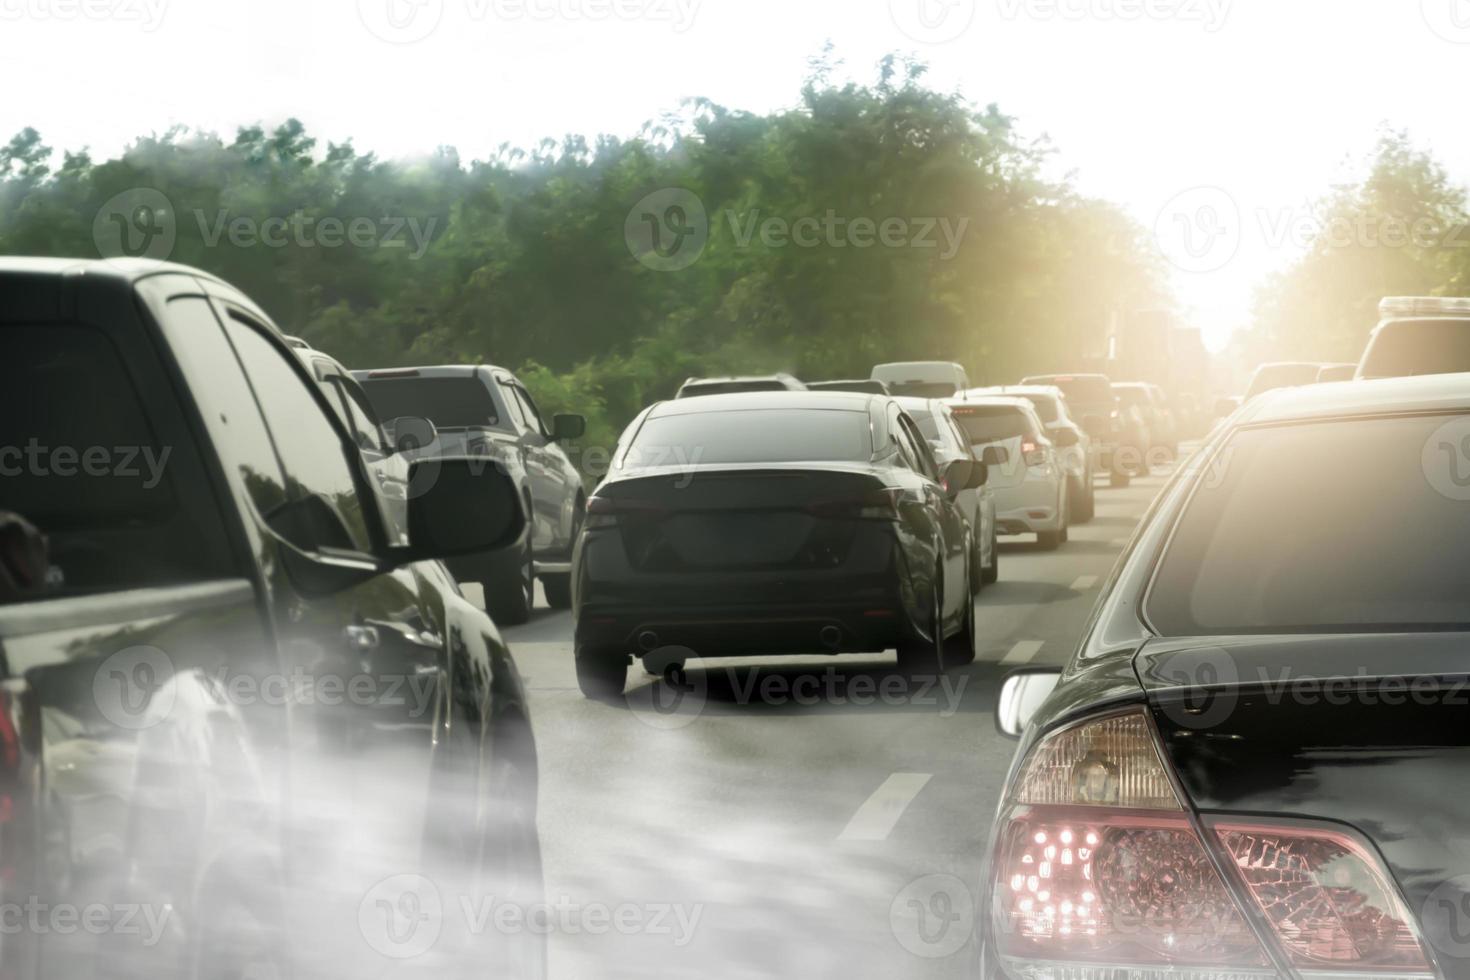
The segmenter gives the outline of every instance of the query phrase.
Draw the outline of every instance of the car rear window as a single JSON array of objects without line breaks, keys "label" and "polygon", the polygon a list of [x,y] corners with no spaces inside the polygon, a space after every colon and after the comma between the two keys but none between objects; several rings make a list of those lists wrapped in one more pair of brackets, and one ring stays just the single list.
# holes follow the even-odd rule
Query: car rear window
[{"label": "car rear window", "polygon": [[680,398],[723,394],[787,390],[787,386],[778,380],[765,381],[719,382],[689,384],[684,386],[679,393]]},{"label": "car rear window", "polygon": [[1051,423],[1057,421],[1059,417],[1059,412],[1056,399],[1050,396],[1035,394],[1029,394],[1023,396],[1034,405],[1038,415],[1043,423]]},{"label": "car rear window", "polygon": [[648,419],[639,429],[628,450],[626,465],[638,466],[835,461],[867,462],[873,453],[870,419],[867,411],[755,409],[751,410],[679,414]]},{"label": "car rear window", "polygon": [[1137,388],[1115,387],[1115,391],[1121,403],[1127,406],[1149,407],[1150,401],[1148,394],[1145,390]]},{"label": "car rear window", "polygon": [[1044,384],[1060,388],[1071,404],[1088,405],[1112,404],[1114,396],[1110,383],[1107,378],[1098,376],[1088,377],[1056,376],[1052,377],[1026,379],[1027,383]]},{"label": "car rear window", "polygon": [[991,444],[1015,438],[1033,436],[1033,427],[1027,415],[1019,408],[1011,406],[967,406],[954,409],[954,419],[973,445]]},{"label": "car rear window", "polygon": [[1441,319],[1401,321],[1390,323],[1382,328],[1365,356],[1363,372],[1365,377],[1393,377],[1470,372],[1470,319]]},{"label": "car rear window", "polygon": [[1159,564],[1145,608],[1151,624],[1165,635],[1220,635],[1269,632],[1470,628],[1470,466],[1463,452],[1470,416],[1450,420],[1442,416],[1321,422],[1240,431],[1206,467]]},{"label": "car rear window", "polygon": [[386,422],[405,416],[427,418],[439,429],[499,427],[500,419],[494,401],[483,381],[476,377],[442,377],[438,378],[408,377],[404,378],[368,378],[361,381],[378,417]]}]

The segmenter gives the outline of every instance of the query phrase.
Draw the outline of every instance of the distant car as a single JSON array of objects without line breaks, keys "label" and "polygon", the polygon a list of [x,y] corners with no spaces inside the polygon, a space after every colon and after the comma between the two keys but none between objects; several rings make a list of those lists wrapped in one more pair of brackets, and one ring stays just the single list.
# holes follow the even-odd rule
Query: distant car
[{"label": "distant car", "polygon": [[[898,397],[897,402],[915,422],[932,450],[942,470],[955,459],[970,459],[983,467],[963,431],[959,429],[949,406],[938,400]],[[994,496],[987,485],[963,490],[956,499],[972,528],[975,551],[976,586],[997,582],[999,554],[996,544],[998,533]]]},{"label": "distant car", "polygon": [[1353,380],[1356,375],[1358,365],[1354,363],[1342,363],[1340,364],[1328,364],[1321,367],[1318,373],[1316,383],[1329,383]]},{"label": "distant car", "polygon": [[303,339],[299,337],[288,335],[283,335],[283,339],[289,347],[298,350],[312,350],[311,345]]},{"label": "distant car", "polygon": [[917,426],[891,398],[847,393],[748,393],[658,403],[632,423],[613,460],[611,471],[589,502],[589,515],[575,554],[575,669],[580,688],[589,698],[612,698],[623,690],[629,658],[680,647],[702,657],[898,651],[901,670],[931,675],[975,657],[972,530],[954,499],[985,473],[968,460],[956,460],[941,471]]},{"label": "distant car", "polygon": [[1247,402],[1263,393],[1281,388],[1310,385],[1317,383],[1317,376],[1324,365],[1319,362],[1275,362],[1260,365],[1254,374],[1243,399]]},{"label": "distant car", "polygon": [[1470,297],[1388,297],[1380,303],[1380,322],[1374,331],[1356,372],[1359,379],[1470,372]]},{"label": "distant car", "polygon": [[1078,419],[1093,441],[1093,469],[1109,473],[1111,487],[1128,487],[1133,475],[1146,459],[1147,442],[1136,413],[1125,413],[1120,406],[1110,379],[1103,374],[1056,374],[1027,376],[1021,380],[1020,385],[1055,386],[1064,392],[1073,415]]},{"label": "distant car", "polygon": [[[421,367],[353,371],[380,418],[384,420],[396,447],[420,456],[487,456],[504,464],[515,479],[531,520],[531,533],[515,548],[453,559],[446,564],[460,581],[477,582],[483,586],[487,609],[502,626],[528,621],[533,604],[535,580],[539,578],[552,608],[570,608],[570,553],[586,514],[582,477],[562,447],[586,432],[583,415],[557,414],[548,426],[529,392],[511,372],[493,365]],[[433,445],[404,446],[405,433],[397,431],[393,420],[406,416],[426,418],[434,424]]]},{"label": "distant car", "polygon": [[988,396],[949,402],[954,417],[972,447],[989,465],[988,484],[994,497],[999,533],[1006,535],[1035,534],[1041,547],[1052,551],[1069,539],[1067,475],[1054,444],[1045,436],[1045,428],[1030,401],[1023,398]]},{"label": "distant car", "polygon": [[967,373],[960,364],[953,362],[928,361],[924,362],[896,362],[877,365],[872,371],[871,378],[885,383],[893,395],[926,398],[949,398],[971,386]]},{"label": "distant car", "polygon": [[834,391],[883,395],[891,394],[889,387],[885,382],[872,379],[855,379],[820,382],[806,382],[806,389],[813,391]]},{"label": "distant car", "polygon": [[1123,410],[1136,409],[1143,420],[1148,436],[1145,445],[1151,456],[1160,451],[1177,454],[1177,441],[1174,436],[1174,422],[1161,391],[1154,385],[1136,382],[1130,383],[1113,384]]},{"label": "distant car", "polygon": [[[1414,378],[1274,391],[1244,406],[1159,497],[1120,560],[1074,655],[1062,669],[1032,669],[1006,679],[997,702],[997,728],[1022,739],[1001,793],[981,886],[974,976],[988,978],[1407,978],[1463,980],[1470,795],[1456,790],[1470,761],[1465,728],[1466,643],[1470,622],[1470,505],[1457,438],[1470,420],[1470,388],[1459,378]],[[1432,464],[1426,446],[1446,451]]]},{"label": "distant car", "polygon": [[806,386],[792,375],[782,373],[766,376],[692,378],[685,381],[674,397],[681,399],[691,397],[750,392],[793,391],[806,390]]},{"label": "distant car", "polygon": [[1050,438],[1056,445],[1068,475],[1069,507],[1070,521],[1074,524],[1086,523],[1095,517],[1095,494],[1091,436],[1071,413],[1065,393],[1057,386],[1015,385],[972,389],[965,393],[966,397],[993,395],[1024,398],[1032,403]]}]

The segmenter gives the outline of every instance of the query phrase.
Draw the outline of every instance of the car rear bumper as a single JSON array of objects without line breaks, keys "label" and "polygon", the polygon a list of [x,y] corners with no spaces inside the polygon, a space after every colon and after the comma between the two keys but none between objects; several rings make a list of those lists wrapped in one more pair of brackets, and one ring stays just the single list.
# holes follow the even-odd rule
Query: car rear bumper
[{"label": "car rear bumper", "polygon": [[1061,494],[1057,483],[1052,480],[1029,479],[1017,486],[1009,488],[997,488],[993,491],[996,508],[996,521],[998,533],[1002,535],[1017,535],[1061,530],[1063,517],[1059,504]]},{"label": "car rear bumper", "polygon": [[895,541],[880,555],[868,554],[862,562],[852,558],[843,568],[784,570],[702,570],[698,572],[649,574],[632,569],[617,533],[588,532],[580,544],[574,569],[577,647],[601,647],[641,654],[663,647],[682,646],[700,656],[748,656],[881,651],[920,636],[927,627],[927,597],[918,597]]}]

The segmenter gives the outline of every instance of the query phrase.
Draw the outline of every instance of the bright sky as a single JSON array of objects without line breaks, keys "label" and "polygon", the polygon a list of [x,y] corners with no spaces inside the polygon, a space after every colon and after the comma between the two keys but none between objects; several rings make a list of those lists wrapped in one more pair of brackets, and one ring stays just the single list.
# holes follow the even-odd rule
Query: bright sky
[{"label": "bright sky", "polygon": [[1051,136],[1060,172],[1072,172],[1084,192],[1118,202],[1159,236],[1173,263],[1177,293],[1215,347],[1246,321],[1255,284],[1299,253],[1308,201],[1356,174],[1381,122],[1407,129],[1464,183],[1470,183],[1470,131],[1462,101],[1470,75],[1470,0],[330,0],[0,0],[0,139],[31,124],[54,146],[111,155],[134,137],[179,123],[231,133],[242,123],[299,117],[322,142],[352,138],[359,150],[409,156],[452,144],[467,158],[570,133],[630,135],[689,95],[759,112],[792,104],[812,58],[829,39],[852,76],[870,81],[876,61],[890,50],[915,54],[932,64],[931,81],[1018,117],[1025,134]]}]

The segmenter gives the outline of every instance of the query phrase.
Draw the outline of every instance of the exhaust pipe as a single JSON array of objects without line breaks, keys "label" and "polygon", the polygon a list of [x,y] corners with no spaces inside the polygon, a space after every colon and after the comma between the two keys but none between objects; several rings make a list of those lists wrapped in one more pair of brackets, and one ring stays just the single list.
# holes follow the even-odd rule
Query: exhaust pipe
[{"label": "exhaust pipe", "polygon": [[820,640],[824,646],[831,650],[836,650],[840,645],[842,638],[842,632],[836,625],[827,625],[822,628],[819,633]]},{"label": "exhaust pipe", "polygon": [[654,632],[650,630],[646,630],[639,633],[637,641],[641,649],[647,652],[651,652],[660,646],[658,635]]}]

